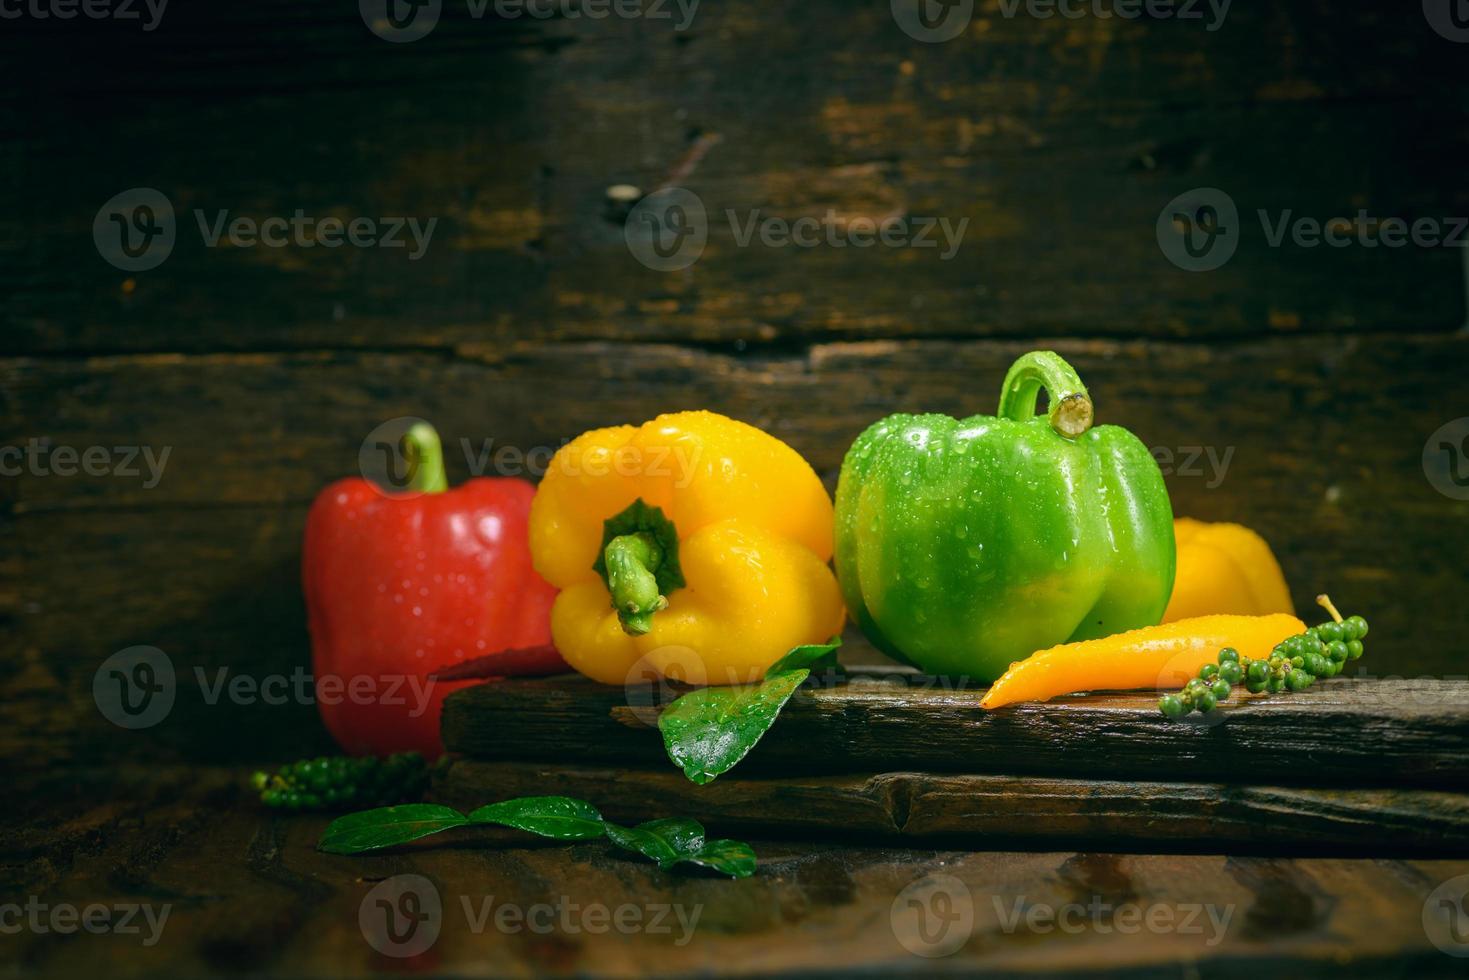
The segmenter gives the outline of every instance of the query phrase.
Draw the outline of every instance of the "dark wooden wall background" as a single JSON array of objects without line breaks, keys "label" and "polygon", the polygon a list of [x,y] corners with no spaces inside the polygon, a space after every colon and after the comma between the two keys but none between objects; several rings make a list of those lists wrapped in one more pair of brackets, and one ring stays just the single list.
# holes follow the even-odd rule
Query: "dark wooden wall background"
[{"label": "dark wooden wall background", "polygon": [[[1042,343],[1065,352],[1092,387],[1102,419],[1131,426],[1150,446],[1234,451],[1225,477],[1170,476],[1177,513],[1249,522],[1273,541],[1301,605],[1322,588],[1374,620],[1373,672],[1463,674],[1469,505],[1437,492],[1420,462],[1430,432],[1468,412],[1464,249],[1267,248],[1253,212],[1417,218],[1469,215],[1469,48],[1431,31],[1417,4],[1237,3],[1218,32],[1196,22],[1007,17],[983,1],[962,38],[922,45],[898,30],[885,0],[704,1],[683,33],[664,20],[474,20],[453,0],[428,38],[395,46],[370,34],[352,3],[175,3],[153,33],[115,22],[7,22],[0,33],[3,325],[0,444],[172,446],[163,480],[22,475],[0,479],[3,759],[31,764],[81,756],[221,760],[292,754],[326,745],[310,707],[205,707],[190,679],[194,666],[254,675],[288,672],[309,657],[296,570],[304,511],[319,486],[356,470],[358,445],[377,423],[407,413],[431,418],[449,440],[550,447],[588,427],[705,405],[767,427],[793,444],[833,483],[846,444],[872,419],[899,409],[989,413],[1010,359]],[[438,217],[428,254],[412,263],[401,250],[202,248],[192,209],[240,214]],[[721,216],[726,208],[785,216],[910,214],[970,219],[961,251],[947,263],[934,250],[737,247]],[[697,144],[709,150],[681,183],[702,197],[713,219],[708,250],[687,272],[656,273],[633,261],[605,197],[610,184],[657,185]],[[105,656],[133,643],[162,647],[181,671],[180,704],[165,723],[142,735],[113,729],[91,703],[92,675]],[[1173,196],[1201,185],[1226,189],[1243,214],[1239,253],[1214,273],[1184,273],[1160,253],[1153,223]],[[135,185],[161,189],[179,214],[178,246],[161,267],[129,276],[98,257],[90,225],[103,201]]]}]

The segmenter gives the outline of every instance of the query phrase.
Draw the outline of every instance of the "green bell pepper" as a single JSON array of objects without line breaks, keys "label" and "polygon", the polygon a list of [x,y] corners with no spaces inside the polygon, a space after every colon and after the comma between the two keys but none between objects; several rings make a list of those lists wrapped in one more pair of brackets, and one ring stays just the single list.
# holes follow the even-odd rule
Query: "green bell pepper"
[{"label": "green bell pepper", "polygon": [[[867,636],[884,652],[932,673],[996,680],[1012,662],[1059,643],[1100,637],[1160,622],[1173,586],[1175,555],[1171,507],[1160,469],[1149,451],[1129,430],[1114,426],[1093,427],[1093,403],[1075,372],[1057,353],[1029,352],[1014,363],[1003,384],[997,417],[976,416],[962,420],[935,414],[890,416],[869,427],[850,448],[843,463],[836,498],[835,564],[848,608]],[[1049,392],[1049,414],[1035,414],[1040,388]]]}]

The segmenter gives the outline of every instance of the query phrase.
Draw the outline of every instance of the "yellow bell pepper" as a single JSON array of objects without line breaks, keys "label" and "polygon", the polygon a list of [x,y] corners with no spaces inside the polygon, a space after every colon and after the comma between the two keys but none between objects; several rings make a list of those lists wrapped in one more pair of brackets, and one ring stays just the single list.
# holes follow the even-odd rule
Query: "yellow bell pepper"
[{"label": "yellow bell pepper", "polygon": [[1164,623],[1207,615],[1228,614],[1260,616],[1275,613],[1294,614],[1294,609],[1282,571],[1268,544],[1253,530],[1234,523],[1208,523],[1188,518],[1177,518],[1174,523],[1177,558],[1177,567],[1172,596],[1162,619]]},{"label": "yellow bell pepper", "polygon": [[642,662],[662,675],[702,685],[752,682],[794,646],[825,641],[842,629],[844,608],[835,576],[827,564],[832,554],[833,514],[831,499],[812,468],[789,446],[757,428],[708,411],[665,414],[639,427],[621,426],[588,431],[566,445],[553,458],[530,508],[530,544],[535,570],[560,591],[552,610],[552,637],[563,658],[580,672],[603,683],[624,684]]}]

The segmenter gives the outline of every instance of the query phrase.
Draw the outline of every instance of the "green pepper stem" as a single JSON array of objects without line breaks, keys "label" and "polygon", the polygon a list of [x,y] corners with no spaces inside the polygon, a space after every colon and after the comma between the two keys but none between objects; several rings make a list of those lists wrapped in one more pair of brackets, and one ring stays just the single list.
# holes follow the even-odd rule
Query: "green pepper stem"
[{"label": "green pepper stem", "polygon": [[1336,623],[1341,623],[1343,618],[1327,594],[1321,594],[1316,597],[1317,603],[1326,609]]},{"label": "green pepper stem", "polygon": [[645,635],[651,628],[651,616],[667,607],[669,601],[660,592],[654,573],[663,561],[663,550],[650,533],[638,532],[614,537],[604,549],[604,554],[609,592],[623,628],[629,635]]},{"label": "green pepper stem", "polygon": [[413,493],[428,494],[446,492],[448,485],[440,439],[435,429],[429,423],[420,421],[413,424],[402,438],[402,450],[409,468],[409,479],[406,489]]},{"label": "green pepper stem", "polygon": [[1009,370],[1003,383],[998,412],[999,417],[1023,421],[1035,416],[1039,392],[1043,387],[1050,395],[1050,425],[1062,436],[1074,439],[1088,430],[1094,422],[1094,409],[1088,393],[1074,369],[1056,353],[1049,351],[1033,351],[1016,360]]}]

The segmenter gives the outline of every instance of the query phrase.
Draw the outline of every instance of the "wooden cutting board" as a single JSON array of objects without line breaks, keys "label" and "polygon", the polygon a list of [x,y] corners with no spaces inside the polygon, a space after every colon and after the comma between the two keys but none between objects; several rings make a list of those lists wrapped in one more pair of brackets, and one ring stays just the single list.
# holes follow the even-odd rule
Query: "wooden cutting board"
[{"label": "wooden cutting board", "polygon": [[1009,846],[1038,843],[1176,850],[1233,846],[1381,853],[1469,853],[1469,682],[1335,679],[1298,694],[1239,699],[1211,718],[1171,723],[1156,712],[1156,694],[1087,694],[986,712],[978,706],[983,688],[965,689],[905,668],[866,667],[855,670],[846,683],[802,687],[758,746],[738,767],[704,787],[691,784],[667,758],[656,725],[658,711],[680,690],[608,687],[577,676],[491,683],[456,692],[445,702],[442,733],[454,760],[438,787],[440,797],[466,806],[522,794],[556,793],[589,799],[611,819],[639,820],[679,813],[698,817],[721,829],[801,835],[840,833]]}]

